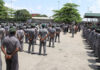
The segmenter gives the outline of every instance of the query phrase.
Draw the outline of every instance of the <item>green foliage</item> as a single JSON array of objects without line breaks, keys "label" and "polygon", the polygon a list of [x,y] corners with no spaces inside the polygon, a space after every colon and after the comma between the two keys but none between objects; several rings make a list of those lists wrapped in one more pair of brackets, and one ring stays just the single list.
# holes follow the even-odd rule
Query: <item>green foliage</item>
[{"label": "green foliage", "polygon": [[4,5],[4,1],[2,0],[0,0],[0,19],[3,20],[7,18],[8,16],[8,14],[5,6]]},{"label": "green foliage", "polygon": [[7,12],[8,14],[8,18],[12,18],[13,17],[14,19],[14,15],[16,10],[15,10],[11,8],[6,7]]},{"label": "green foliage", "polygon": [[15,19],[19,21],[26,21],[26,20],[31,18],[31,16],[29,12],[25,9],[20,9],[22,10],[17,10],[15,13]]},{"label": "green foliage", "polygon": [[79,13],[77,9],[78,5],[73,3],[68,3],[63,6],[65,7],[63,7],[59,10],[54,10],[55,14],[53,16],[55,21],[58,22],[70,23],[74,21],[77,23],[81,22],[82,19],[81,18]]}]

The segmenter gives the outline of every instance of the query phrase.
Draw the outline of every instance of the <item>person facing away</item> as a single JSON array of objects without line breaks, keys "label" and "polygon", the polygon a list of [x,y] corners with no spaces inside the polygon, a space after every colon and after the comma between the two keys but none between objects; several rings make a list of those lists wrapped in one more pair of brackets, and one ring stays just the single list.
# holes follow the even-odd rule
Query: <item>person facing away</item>
[{"label": "person facing away", "polygon": [[[2,70],[2,65],[1,54],[1,42],[0,43],[0,70]],[[0,40],[1,41],[1,38]]]},{"label": "person facing away", "polygon": [[[2,44],[1,48],[3,53],[4,53],[6,62],[6,70],[19,70],[18,56],[18,52],[20,47],[20,43],[18,39],[15,37],[16,29],[12,28],[10,28],[9,32],[9,36],[5,37],[2,43]],[[6,49],[6,50],[5,51],[5,49]]]},{"label": "person facing away", "polygon": [[54,47],[54,43],[55,41],[54,40],[56,32],[56,28],[55,30],[54,26],[53,24],[51,29],[50,27],[49,34],[50,38],[49,39],[49,47],[51,47],[51,43],[52,43],[52,47]]},{"label": "person facing away", "polygon": [[30,53],[31,45],[32,47],[32,54],[34,54],[34,50],[35,38],[35,25],[31,25],[31,28],[29,29],[28,36],[29,42],[28,53]]},{"label": "person facing away", "polygon": [[61,29],[59,25],[57,25],[56,30],[55,43],[57,40],[58,37],[58,42],[60,42],[60,35]]},{"label": "person facing away", "polygon": [[39,35],[40,41],[39,54],[40,56],[41,54],[41,50],[43,46],[44,55],[45,57],[46,53],[46,40],[48,36],[48,32],[46,28],[45,29],[45,24],[42,24],[42,29],[39,30]]},{"label": "person facing away", "polygon": [[16,31],[16,33],[17,37],[20,42],[21,46],[20,50],[22,53],[23,49],[23,45],[24,37],[24,32],[22,27],[20,27],[19,30]]}]

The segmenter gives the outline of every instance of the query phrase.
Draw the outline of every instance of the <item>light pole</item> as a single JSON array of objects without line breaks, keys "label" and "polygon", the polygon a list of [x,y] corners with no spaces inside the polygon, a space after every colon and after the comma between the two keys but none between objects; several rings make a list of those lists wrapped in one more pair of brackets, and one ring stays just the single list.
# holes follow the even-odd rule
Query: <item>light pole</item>
[{"label": "light pole", "polygon": [[60,8],[60,1],[58,0],[58,11]]},{"label": "light pole", "polygon": [[67,3],[72,3],[72,0],[68,0],[69,2]]}]

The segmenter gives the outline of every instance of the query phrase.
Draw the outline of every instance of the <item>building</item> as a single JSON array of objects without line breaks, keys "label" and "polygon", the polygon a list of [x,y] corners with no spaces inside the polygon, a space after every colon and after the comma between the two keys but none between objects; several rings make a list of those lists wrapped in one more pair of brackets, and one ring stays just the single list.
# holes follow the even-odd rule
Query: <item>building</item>
[{"label": "building", "polygon": [[32,17],[32,22],[35,23],[53,23],[54,21],[55,20],[51,17]]}]

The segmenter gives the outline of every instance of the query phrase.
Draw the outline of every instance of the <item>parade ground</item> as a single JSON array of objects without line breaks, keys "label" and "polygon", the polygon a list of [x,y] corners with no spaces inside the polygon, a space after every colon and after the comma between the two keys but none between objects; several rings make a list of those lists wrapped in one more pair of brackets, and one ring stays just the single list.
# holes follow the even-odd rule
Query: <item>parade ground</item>
[{"label": "parade ground", "polygon": [[[19,70],[98,70],[99,67],[97,66],[100,65],[100,64],[95,61],[98,58],[94,57],[93,53],[92,55],[92,51],[89,47],[89,46],[86,42],[86,41],[82,36],[82,32],[78,32],[75,36],[76,37],[72,38],[70,33],[65,34],[65,36],[62,32],[61,35],[61,42],[59,43],[55,43],[55,48],[49,47],[48,46],[48,42],[47,45],[47,56],[39,55],[38,54],[39,50],[39,46],[40,45],[35,45],[35,54],[31,54],[27,53],[28,48],[28,44],[24,44],[24,52],[19,52]],[[4,56],[2,53],[2,58],[3,70],[6,70],[6,66]],[[37,43],[39,44],[39,42]]]}]

